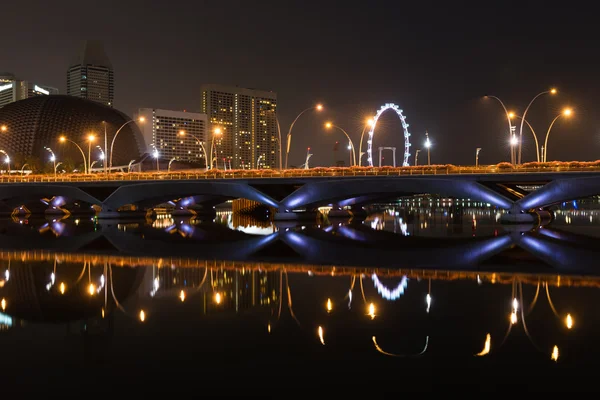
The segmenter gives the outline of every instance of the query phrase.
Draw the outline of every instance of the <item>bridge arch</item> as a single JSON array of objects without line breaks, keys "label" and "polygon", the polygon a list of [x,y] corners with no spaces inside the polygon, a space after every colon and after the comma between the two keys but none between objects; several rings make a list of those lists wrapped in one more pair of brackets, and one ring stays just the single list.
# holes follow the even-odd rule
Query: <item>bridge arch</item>
[{"label": "bridge arch", "polygon": [[410,134],[408,130],[409,124],[408,124],[402,110],[396,105],[392,103],[386,103],[378,110],[372,121],[373,121],[369,131],[367,140],[368,146],[367,154],[368,158],[369,166],[373,168],[373,156],[372,152],[373,146],[372,147],[374,133],[378,119],[382,114],[388,110],[392,110],[396,112],[402,124],[404,135],[404,151],[403,166],[409,166],[410,148]]},{"label": "bridge arch", "polygon": [[345,179],[311,182],[306,184],[282,200],[279,211],[291,210],[301,208],[312,208],[366,195],[386,197],[408,195],[423,193],[429,193],[462,198],[466,198],[492,204],[504,209],[510,209],[513,205],[512,201],[481,184],[472,180],[459,180],[424,177],[404,177],[400,178],[390,177],[381,177],[376,179],[368,178]]},{"label": "bridge arch", "polygon": [[16,207],[25,201],[32,200],[39,200],[54,196],[60,196],[68,199],[72,201],[80,201],[95,205],[100,205],[101,201],[82,190],[74,186],[66,185],[27,183],[19,184],[17,183],[0,184],[0,201],[10,206]]},{"label": "bridge arch", "polygon": [[102,204],[103,211],[115,212],[118,208],[128,204],[149,203],[153,201],[159,203],[180,198],[203,195],[222,197],[223,201],[230,199],[241,198],[255,201],[271,207],[278,207],[278,203],[270,197],[245,183],[229,183],[209,181],[194,182],[178,181],[170,182],[162,182],[140,183],[121,186],[110,195],[105,200]]}]

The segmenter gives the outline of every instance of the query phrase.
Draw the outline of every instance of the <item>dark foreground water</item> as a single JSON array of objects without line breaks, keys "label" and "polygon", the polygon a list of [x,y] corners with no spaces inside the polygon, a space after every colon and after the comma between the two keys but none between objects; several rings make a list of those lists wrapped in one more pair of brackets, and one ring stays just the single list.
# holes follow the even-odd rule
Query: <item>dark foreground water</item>
[{"label": "dark foreground water", "polygon": [[308,225],[277,224],[219,212],[215,220],[175,219],[165,214],[152,221],[100,222],[90,218],[46,219],[15,219],[0,222],[0,375],[5,395],[35,391],[53,396],[138,395],[237,395],[285,398],[311,396],[403,394],[408,391],[440,391],[452,386],[467,391],[491,391],[508,386],[513,392],[535,390],[558,391],[595,390],[600,350],[600,264],[600,207],[594,202],[564,205],[552,223],[544,227],[502,226],[494,208],[447,205],[425,208],[410,203],[371,215],[366,221],[322,221]]}]

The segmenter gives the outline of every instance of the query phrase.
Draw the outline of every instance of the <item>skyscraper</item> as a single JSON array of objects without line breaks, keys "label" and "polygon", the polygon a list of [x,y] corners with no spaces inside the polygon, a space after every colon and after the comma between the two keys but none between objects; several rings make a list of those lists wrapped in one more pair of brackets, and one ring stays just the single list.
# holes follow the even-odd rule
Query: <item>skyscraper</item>
[{"label": "skyscraper", "polygon": [[114,98],[114,77],[112,65],[109,60],[100,41],[88,40],[84,44],[76,60],[71,63],[67,73],[67,94],[71,96],[79,97],[94,101],[112,107]]},{"label": "skyscraper", "polygon": [[202,112],[207,114],[209,124],[208,141],[216,128],[221,129],[221,134],[215,137],[215,145],[218,168],[230,167],[234,169],[277,168],[279,146],[276,113],[277,96],[275,92],[252,89],[211,84],[201,86],[202,98]]},{"label": "skyscraper", "polygon": [[37,84],[32,82],[22,80],[17,78],[14,74],[8,73],[0,73],[0,107],[2,107],[9,103],[41,95],[54,95],[59,93],[58,89],[44,85]]},{"label": "skyscraper", "polygon": [[206,156],[203,150],[210,151],[210,143],[206,144],[206,134],[207,118],[206,114],[150,108],[140,108],[136,120],[144,119],[139,125],[143,134],[148,153],[152,153],[156,149],[161,159],[169,159],[174,158],[181,160],[195,162],[205,165]]}]

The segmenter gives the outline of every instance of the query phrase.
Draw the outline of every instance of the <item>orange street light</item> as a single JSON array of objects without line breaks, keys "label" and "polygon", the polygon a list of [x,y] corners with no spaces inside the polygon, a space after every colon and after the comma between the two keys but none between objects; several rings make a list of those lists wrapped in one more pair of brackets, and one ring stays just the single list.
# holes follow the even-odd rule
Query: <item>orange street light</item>
[{"label": "orange street light", "polygon": [[2,132],[6,132],[8,129],[9,128],[5,125],[1,125],[3,126],[0,126],[0,131]]},{"label": "orange street light", "polygon": [[570,108],[565,108],[564,110],[553,119],[549,127],[545,138],[543,150],[542,151],[543,155],[542,159],[544,163],[547,159],[547,152],[548,140],[550,132],[554,124],[561,116],[568,117],[572,116],[573,112],[574,111]]},{"label": "orange street light", "polygon": [[78,144],[64,136],[60,136],[59,138],[59,142],[62,143],[69,142],[76,146],[82,155],[84,167],[84,173],[86,173],[87,175],[88,170],[88,166],[85,154],[82,148]]}]

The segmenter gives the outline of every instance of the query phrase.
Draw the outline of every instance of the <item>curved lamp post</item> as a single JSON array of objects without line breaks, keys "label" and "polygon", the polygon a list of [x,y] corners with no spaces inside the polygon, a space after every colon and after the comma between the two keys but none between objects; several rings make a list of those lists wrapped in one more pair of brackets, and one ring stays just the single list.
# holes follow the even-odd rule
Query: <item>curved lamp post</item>
[{"label": "curved lamp post", "polygon": [[[207,172],[209,168],[209,164],[208,155],[205,148],[203,143],[199,138],[192,134],[189,134],[192,138],[196,140],[200,146],[205,158],[205,165]],[[180,136],[184,136],[188,134],[186,131],[180,129],[179,134]]]},{"label": "curved lamp post", "polygon": [[300,117],[302,115],[306,112],[314,109],[318,111],[319,111],[323,110],[323,106],[321,104],[317,104],[317,105],[307,108],[298,114],[290,126],[287,136],[287,141],[286,146],[287,144],[286,152],[285,169],[289,168],[288,167],[288,159],[291,145],[292,131],[293,127],[296,122]]},{"label": "curved lamp post", "polygon": [[326,129],[335,128],[343,132],[349,141],[351,152],[352,150],[351,155],[350,162],[351,166],[356,166],[356,157],[354,145],[350,137],[346,131],[340,127],[329,122],[328,121],[325,125]]},{"label": "curved lamp post", "polygon": [[69,142],[73,144],[77,147],[81,154],[83,159],[84,167],[84,173],[87,174],[88,172],[87,160],[84,152],[82,148],[75,142],[69,139],[64,136],[60,136],[62,137],[59,137],[59,142],[63,143],[65,142]]},{"label": "curved lamp post", "polygon": [[25,175],[24,174],[25,167],[29,165],[28,163],[24,163],[22,166],[21,171],[21,175]]},{"label": "curved lamp post", "polygon": [[[215,136],[221,135],[224,133],[223,132],[220,127],[215,127],[213,130],[213,135],[211,140],[210,155],[210,167],[212,170],[213,157],[213,153]],[[218,169],[218,162],[217,160],[217,166],[216,164],[215,168]]]},{"label": "curved lamp post", "polygon": [[[484,97],[494,99],[498,101],[502,107],[504,111],[507,118],[509,130],[509,140],[512,141],[512,131],[511,114],[507,109],[501,99],[496,96],[488,95]],[[514,164],[515,162],[513,155],[513,150],[511,146],[511,163]]]},{"label": "curved lamp post", "polygon": [[510,115],[512,119],[513,117],[522,119],[528,127],[532,133],[535,142],[536,148],[536,152],[537,162],[540,162],[540,151],[538,139],[536,134],[532,127],[528,121],[523,119],[523,117],[515,114],[511,112]]},{"label": "curved lamp post", "polygon": [[556,116],[552,121],[547,131],[544,143],[543,152],[543,162],[546,162],[547,148],[548,144],[548,140],[550,132],[554,124],[558,119],[559,117],[563,116],[568,117],[572,115],[572,110],[569,108],[565,108],[563,112]]},{"label": "curved lamp post", "polygon": [[[111,142],[109,154],[108,156],[109,160],[109,167],[108,171],[109,173],[112,168],[112,163],[113,149],[115,141],[118,135],[123,128],[130,123],[135,122],[136,122],[136,120],[132,119],[124,123],[116,132]],[[137,121],[141,123],[145,122],[145,118],[144,117],[140,117]]]},{"label": "curved lamp post", "polygon": [[362,131],[360,140],[359,145],[359,154],[358,165],[361,166],[362,164],[362,156],[367,153],[362,153],[362,146],[364,135],[367,129],[368,128],[372,126],[374,122],[373,119],[368,119],[365,124]]},{"label": "curved lamp post", "polygon": [[556,94],[557,92],[556,88],[552,88],[552,89],[542,92],[536,95],[530,102],[525,110],[523,114],[523,117],[521,121],[519,132],[519,140],[518,155],[517,164],[521,164],[521,160],[522,140],[522,133],[524,121],[528,110],[534,101],[539,97],[545,94]]},{"label": "curved lamp post", "polygon": [[46,150],[51,154],[50,161],[53,162],[54,173],[55,179],[56,177],[56,168],[57,164],[56,161],[56,157],[54,153],[51,148],[47,147],[45,147],[45,151]]}]

